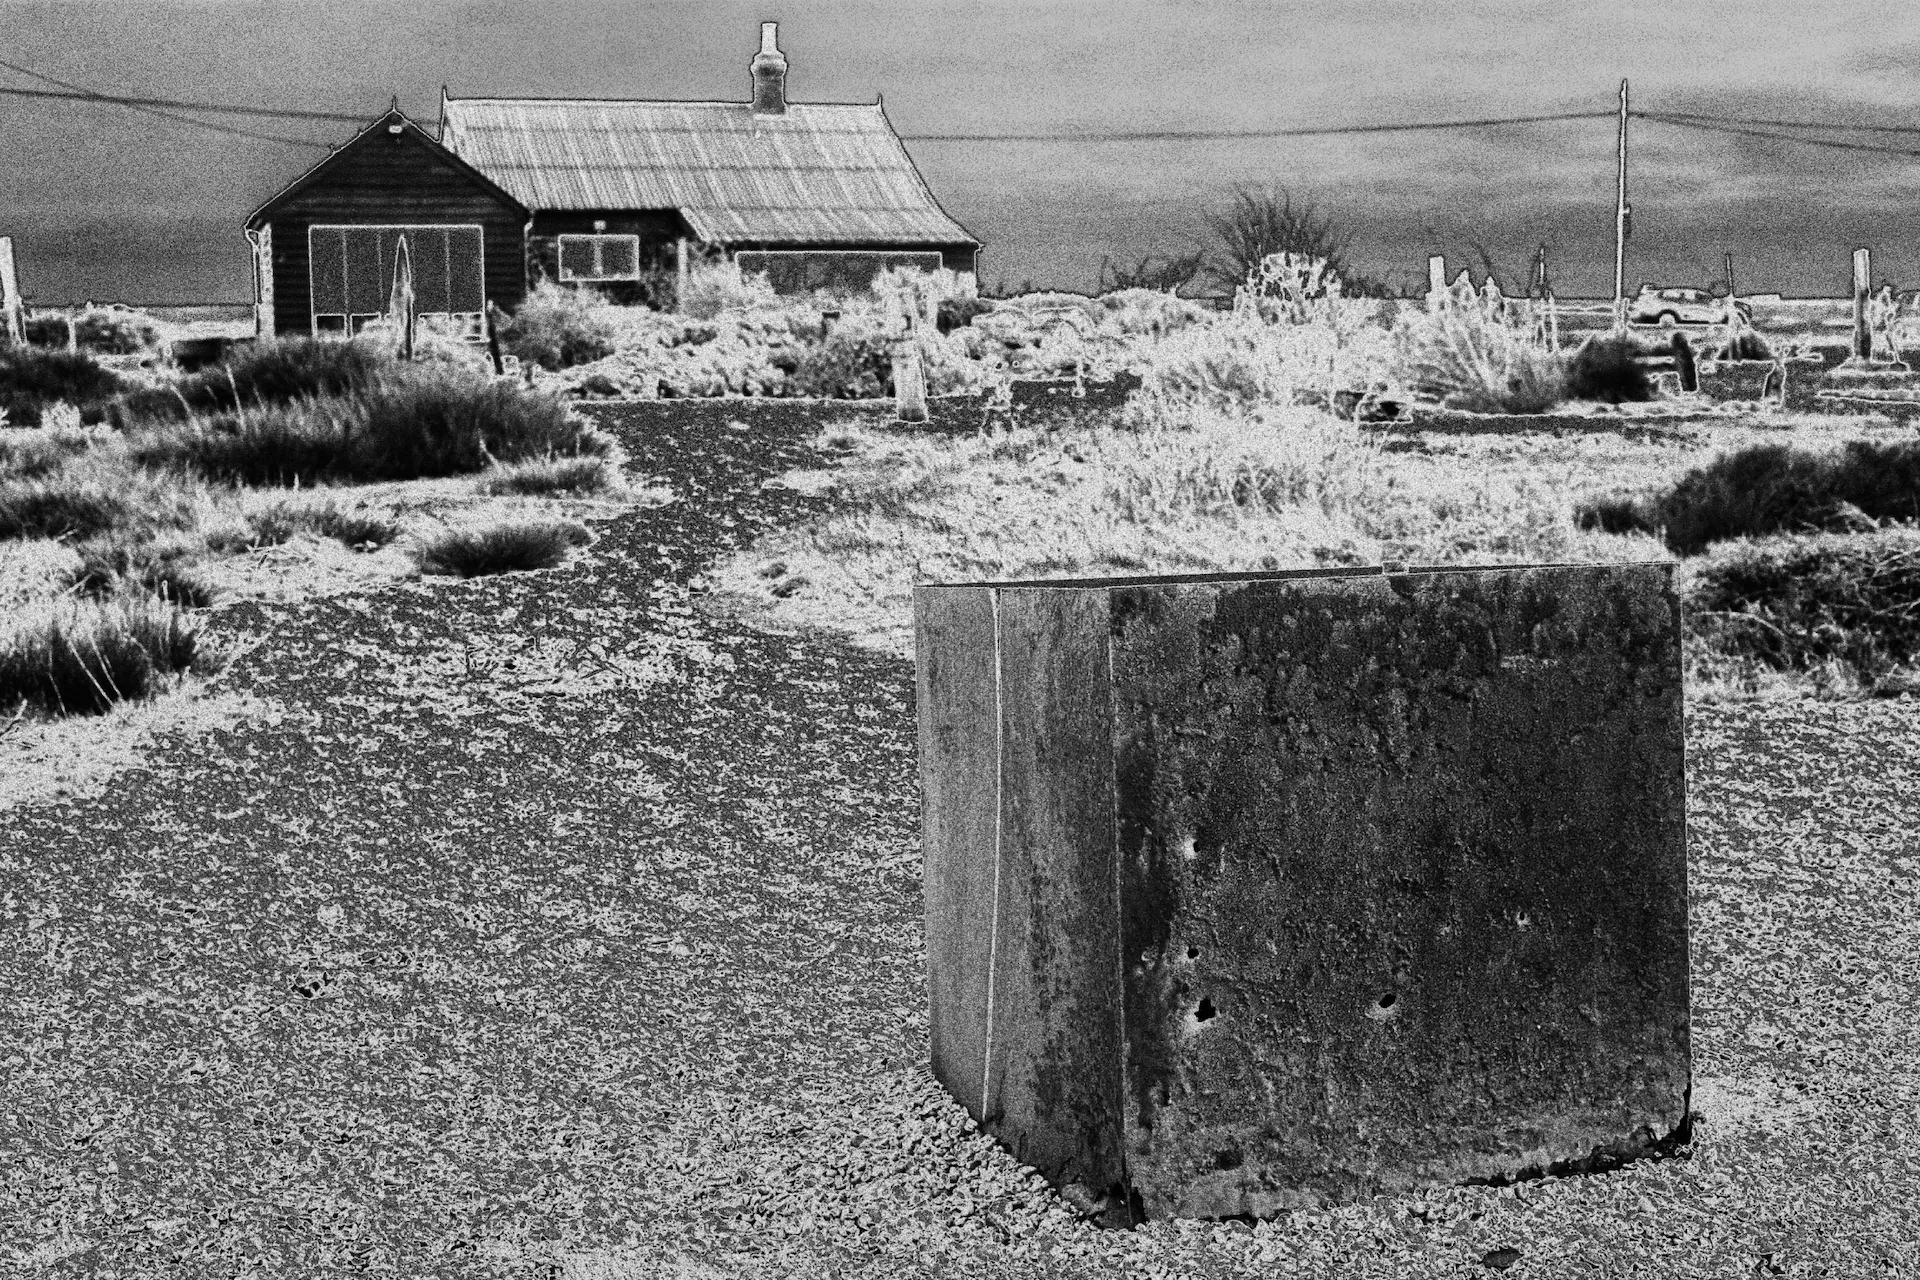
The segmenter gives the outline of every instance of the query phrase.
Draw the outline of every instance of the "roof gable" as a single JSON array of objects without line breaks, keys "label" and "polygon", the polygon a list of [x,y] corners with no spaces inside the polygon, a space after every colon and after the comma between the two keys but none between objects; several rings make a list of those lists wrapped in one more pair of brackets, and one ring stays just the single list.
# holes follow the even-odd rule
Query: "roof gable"
[{"label": "roof gable", "polygon": [[941,209],[878,104],[789,104],[784,115],[756,114],[746,102],[445,98],[442,107],[442,143],[530,208],[542,210],[677,209],[701,239],[718,243],[834,243],[979,244]]},{"label": "roof gable", "polygon": [[515,210],[523,220],[530,212],[514,195],[439,142],[395,106],[376,118],[352,138],[334,149],[250,214],[245,224],[247,230],[255,230],[271,220],[277,212],[308,190],[321,184],[351,158],[356,151],[370,139],[386,134],[390,125],[400,124],[402,136],[415,145],[423,146],[433,158],[468,180],[477,188]]}]

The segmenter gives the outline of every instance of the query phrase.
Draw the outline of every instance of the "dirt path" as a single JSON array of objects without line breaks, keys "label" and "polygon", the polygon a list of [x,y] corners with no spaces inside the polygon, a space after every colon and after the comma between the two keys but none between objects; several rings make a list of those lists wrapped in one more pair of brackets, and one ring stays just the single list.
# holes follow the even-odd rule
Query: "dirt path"
[{"label": "dirt path", "polygon": [[1747,1274],[1764,1257],[1812,1263],[1830,1246],[1867,1273],[1912,1253],[1915,1069],[1905,1055],[1920,1021],[1897,975],[1920,943],[1915,803],[1920,717],[1909,703],[1692,715],[1697,1064],[1706,1113],[1692,1158],[1511,1190],[1464,1188],[1243,1228],[1187,1225],[1101,1236],[1048,1205],[927,1080],[910,665],[832,643],[746,633],[695,615],[687,587],[703,556],[801,514],[812,500],[759,482],[802,463],[812,423],[784,406],[678,405],[673,429],[641,409],[613,414],[639,474],[667,478],[680,500],[606,521],[582,562],[552,572],[223,610],[218,628],[269,637],[222,680],[281,709],[280,720],[165,740],[103,795],[0,812],[0,1255],[44,1275],[714,1275],[667,1259],[760,1256],[754,1274],[810,1265],[840,1273],[985,1275],[984,1258],[1036,1274],[1210,1274],[1456,1275],[1508,1243],[1525,1261],[1508,1274]]}]

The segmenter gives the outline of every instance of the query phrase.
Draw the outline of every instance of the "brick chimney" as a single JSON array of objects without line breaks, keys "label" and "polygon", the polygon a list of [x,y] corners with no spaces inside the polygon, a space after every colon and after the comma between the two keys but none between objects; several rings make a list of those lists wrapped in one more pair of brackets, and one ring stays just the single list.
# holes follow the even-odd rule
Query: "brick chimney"
[{"label": "brick chimney", "polygon": [[777,22],[768,21],[761,24],[761,48],[750,64],[753,84],[753,110],[756,115],[784,115],[786,111],[785,79],[788,65],[787,60],[777,47]]}]

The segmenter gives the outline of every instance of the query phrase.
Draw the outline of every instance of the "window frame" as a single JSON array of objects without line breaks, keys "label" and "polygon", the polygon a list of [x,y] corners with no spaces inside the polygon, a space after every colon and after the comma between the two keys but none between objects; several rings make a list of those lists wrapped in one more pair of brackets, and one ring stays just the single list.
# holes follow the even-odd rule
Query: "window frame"
[{"label": "window frame", "polygon": [[[480,223],[461,222],[457,223],[310,223],[307,227],[307,272],[309,307],[309,334],[316,338],[344,341],[350,340],[364,329],[365,325],[384,316],[385,312],[361,313],[320,312],[315,309],[313,282],[313,247],[316,233],[363,230],[382,231],[455,230],[477,233],[479,254],[478,271],[483,299],[486,291],[486,227]],[[475,327],[472,317],[478,316],[478,337],[461,337],[464,342],[485,342],[485,311],[477,312],[416,311],[416,319],[428,316],[446,316],[451,324],[458,323],[471,334]],[[321,319],[339,322],[340,327],[322,329]]]},{"label": "window frame", "polygon": [[[626,233],[592,232],[588,233],[564,233],[556,235],[556,267],[559,281],[564,284],[589,284],[613,282],[639,281],[642,277],[641,238],[638,234]],[[604,263],[604,251],[607,243],[616,241],[630,245],[632,253],[633,271],[627,274],[606,274],[598,270]],[[567,264],[567,244],[581,241],[592,242],[596,274],[584,276],[570,273]]]}]

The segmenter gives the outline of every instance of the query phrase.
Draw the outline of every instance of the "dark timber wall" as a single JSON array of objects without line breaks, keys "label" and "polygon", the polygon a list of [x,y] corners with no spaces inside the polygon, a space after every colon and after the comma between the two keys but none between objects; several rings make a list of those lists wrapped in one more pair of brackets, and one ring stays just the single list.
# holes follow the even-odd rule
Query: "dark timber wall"
[{"label": "dark timber wall", "polygon": [[249,226],[271,225],[275,332],[284,337],[311,332],[308,228],[315,224],[477,224],[483,228],[486,296],[511,312],[527,290],[523,246],[526,217],[512,199],[470,170],[410,122],[397,135],[375,124],[257,213]]}]

